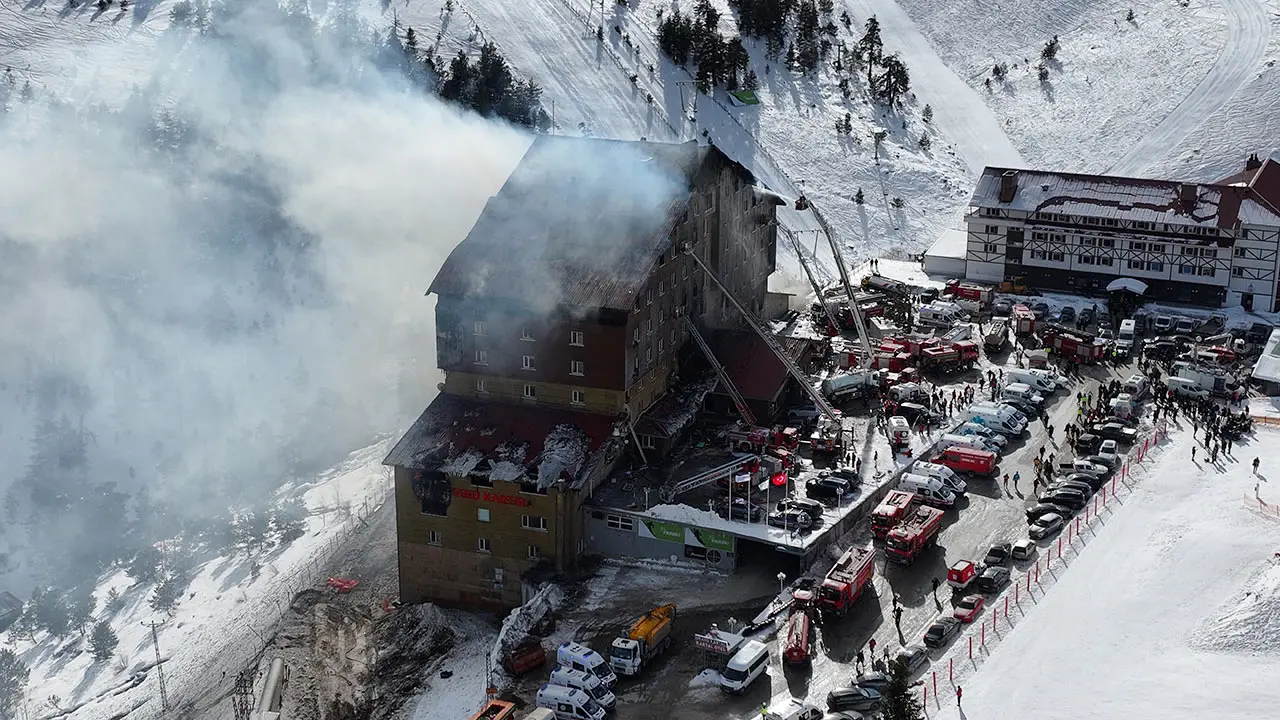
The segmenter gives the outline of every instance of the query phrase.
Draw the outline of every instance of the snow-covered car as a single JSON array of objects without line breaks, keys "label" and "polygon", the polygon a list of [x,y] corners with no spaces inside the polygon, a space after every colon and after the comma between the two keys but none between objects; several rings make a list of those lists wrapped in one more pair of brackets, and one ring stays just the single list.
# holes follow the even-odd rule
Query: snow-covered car
[{"label": "snow-covered car", "polygon": [[[1093,463],[1103,465],[1113,472],[1118,468],[1120,461],[1119,455],[1113,452],[1107,453],[1100,450],[1099,453],[1085,456],[1083,459]],[[1105,441],[1109,443],[1115,441]]]},{"label": "snow-covered car", "polygon": [[1099,447],[1098,454],[1101,455],[1119,455],[1119,450],[1117,440],[1109,439],[1102,442]]},{"label": "snow-covered car", "polygon": [[902,663],[907,667],[909,673],[914,673],[928,662],[928,652],[925,647],[917,644],[912,644],[900,650],[894,657],[894,661]]},{"label": "snow-covered car", "polygon": [[768,524],[772,526],[787,529],[806,529],[813,525],[813,518],[807,513],[798,509],[792,509],[776,510],[768,514]]},{"label": "snow-covered car", "polygon": [[1028,560],[1035,556],[1038,549],[1035,543],[1028,539],[1020,539],[1013,544],[1012,555],[1015,561]]},{"label": "snow-covered car", "polygon": [[856,686],[866,687],[877,691],[881,691],[888,686],[890,679],[887,674],[880,672],[868,672],[853,678],[853,685]]},{"label": "snow-covered car", "polygon": [[790,697],[773,704],[764,711],[762,720],[822,720],[824,713],[815,706],[792,697]]},{"label": "snow-covered car", "polygon": [[982,564],[987,567],[1006,565],[1010,561],[1011,543],[998,543],[991,546],[983,560]]},{"label": "snow-covered car", "polygon": [[932,623],[923,635],[922,640],[927,647],[936,649],[942,647],[960,632],[962,623],[954,617],[948,616],[942,616]]},{"label": "snow-covered car", "polygon": [[1061,530],[1065,524],[1065,520],[1061,515],[1050,513],[1039,518],[1029,527],[1028,534],[1031,539],[1038,540],[1042,540]]},{"label": "snow-covered car", "polygon": [[1013,304],[1008,299],[997,299],[992,306],[992,312],[995,317],[1006,317],[1011,316]]},{"label": "snow-covered car", "polygon": [[846,710],[862,711],[878,708],[882,701],[882,697],[879,692],[868,688],[853,686],[855,687],[838,688],[830,692],[827,697],[827,705],[829,710],[837,711]]},{"label": "snow-covered car", "polygon": [[962,598],[954,605],[953,612],[953,617],[963,623],[971,623],[979,616],[985,604],[985,599],[982,595],[972,594]]},{"label": "snow-covered car", "polygon": [[1007,567],[987,567],[980,576],[975,580],[974,585],[979,591],[991,594],[997,593],[1011,581],[1011,572]]}]

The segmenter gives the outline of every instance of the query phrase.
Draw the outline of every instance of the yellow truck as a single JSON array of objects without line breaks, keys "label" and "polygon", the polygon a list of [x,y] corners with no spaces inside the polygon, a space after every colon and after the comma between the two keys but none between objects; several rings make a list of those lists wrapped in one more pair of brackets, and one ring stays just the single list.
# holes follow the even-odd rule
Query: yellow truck
[{"label": "yellow truck", "polygon": [[610,664],[618,675],[637,675],[644,665],[667,649],[673,640],[672,633],[676,617],[676,604],[667,604],[651,610],[633,623],[625,634],[615,639],[611,645]]}]

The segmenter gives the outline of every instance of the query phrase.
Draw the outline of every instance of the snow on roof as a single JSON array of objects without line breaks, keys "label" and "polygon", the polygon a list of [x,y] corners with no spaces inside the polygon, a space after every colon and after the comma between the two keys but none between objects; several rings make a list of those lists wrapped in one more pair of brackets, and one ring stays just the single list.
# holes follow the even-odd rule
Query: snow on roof
[{"label": "snow on roof", "polygon": [[543,451],[538,468],[538,486],[545,489],[567,475],[571,478],[577,474],[587,456],[589,449],[589,440],[582,430],[572,425],[562,424],[554,427],[544,441]]},{"label": "snow on roof", "polygon": [[1268,382],[1280,382],[1280,328],[1272,331],[1254,368],[1252,376],[1256,379]]},{"label": "snow on roof", "polygon": [[678,435],[696,416],[705,398],[718,384],[718,379],[714,372],[709,372],[700,378],[680,384],[673,388],[657,402],[642,414],[636,424],[636,432],[640,434],[661,436],[669,438]]},{"label": "snow on roof", "polygon": [[953,229],[944,230],[925,253],[926,256],[962,259],[966,258],[968,235],[967,230]]},{"label": "snow on roof", "polygon": [[496,459],[493,463],[489,475],[490,481],[520,482],[524,479],[526,472],[525,459],[529,445],[525,443],[505,443],[495,448]]}]

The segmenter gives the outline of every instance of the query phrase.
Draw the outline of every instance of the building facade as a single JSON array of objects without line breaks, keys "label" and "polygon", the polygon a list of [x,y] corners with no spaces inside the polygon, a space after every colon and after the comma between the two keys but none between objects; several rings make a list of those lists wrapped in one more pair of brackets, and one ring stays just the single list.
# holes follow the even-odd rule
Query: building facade
[{"label": "building facade", "polygon": [[1213,184],[1203,184],[986,167],[979,181],[967,212],[966,278],[983,282],[1022,281],[1035,288],[1087,293],[1100,292],[1117,277],[1135,278],[1147,283],[1151,299],[1215,307],[1239,305],[1264,311],[1280,310],[1280,252],[1280,181],[1271,182],[1280,172],[1275,161],[1262,162],[1252,157],[1243,173]]},{"label": "building facade", "polygon": [[695,252],[740,301],[758,314],[764,311],[768,277],[775,269],[777,197],[756,187],[750,173],[712,146],[639,143],[540,136],[435,277],[428,292],[436,295],[437,365],[444,373],[443,391],[385,459],[395,468],[401,591],[404,600],[499,608],[520,604],[523,577],[536,567],[563,570],[587,550],[581,535],[581,501],[605,478],[628,444],[638,439],[633,429],[675,384],[690,322],[705,329],[743,327],[744,319],[689,255]]}]

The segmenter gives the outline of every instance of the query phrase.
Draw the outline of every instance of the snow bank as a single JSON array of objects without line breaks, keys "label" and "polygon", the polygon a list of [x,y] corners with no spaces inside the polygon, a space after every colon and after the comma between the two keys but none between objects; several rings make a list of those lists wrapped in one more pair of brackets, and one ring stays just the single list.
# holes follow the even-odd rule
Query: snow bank
[{"label": "snow bank", "polygon": [[[487,654],[497,637],[497,632],[477,616],[461,612],[444,611],[454,635],[458,642],[433,670],[424,683],[424,688],[411,705],[410,720],[439,720],[468,718],[479,710],[486,700]],[[447,673],[449,677],[442,677],[440,673]]]},{"label": "snow bank", "polygon": [[1203,650],[1224,652],[1280,655],[1280,563],[1273,559],[1272,564],[1259,570],[1234,596],[1220,607],[1217,614],[1199,627],[1192,637],[1192,646]]}]

